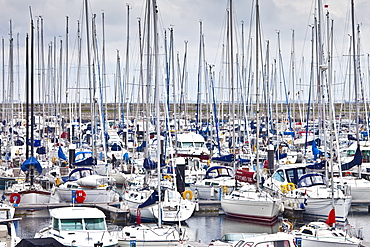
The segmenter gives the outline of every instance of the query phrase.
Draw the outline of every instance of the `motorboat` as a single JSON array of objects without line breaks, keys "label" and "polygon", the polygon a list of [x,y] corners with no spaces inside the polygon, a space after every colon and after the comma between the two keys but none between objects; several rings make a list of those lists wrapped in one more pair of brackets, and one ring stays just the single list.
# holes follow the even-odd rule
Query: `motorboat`
[{"label": "motorboat", "polygon": [[117,235],[112,232],[108,231],[105,214],[99,209],[91,207],[61,207],[49,210],[51,218],[50,225],[42,229],[35,234],[35,238],[45,238],[52,237],[61,243],[66,246],[77,246],[84,247],[99,246],[103,247],[112,246],[117,246],[118,242]]},{"label": "motorboat", "polygon": [[248,237],[240,240],[233,246],[236,247],[246,247],[265,246],[283,246],[292,247],[296,246],[295,242],[295,238],[294,235],[282,232],[278,232],[278,233],[254,236],[255,237]]},{"label": "motorboat", "polygon": [[0,205],[0,247],[15,247],[21,240],[17,235],[16,229],[15,222],[21,220],[21,218],[14,218],[15,214],[15,208],[12,206],[8,204],[1,202]]},{"label": "motorboat", "polygon": [[196,157],[202,160],[209,160],[210,158],[210,152],[207,147],[203,136],[199,134],[192,132],[186,132],[188,133],[183,133],[177,134],[177,136],[175,142],[175,150],[176,156],[181,157]]},{"label": "motorboat", "polygon": [[356,247],[361,246],[361,239],[354,236],[352,236],[350,232],[344,229],[330,225],[325,222],[315,221],[317,222],[311,222],[303,226],[298,230],[294,231],[294,235],[302,239],[301,246],[308,247],[318,247],[316,246],[325,247],[333,246],[338,247],[351,247],[349,246]]}]

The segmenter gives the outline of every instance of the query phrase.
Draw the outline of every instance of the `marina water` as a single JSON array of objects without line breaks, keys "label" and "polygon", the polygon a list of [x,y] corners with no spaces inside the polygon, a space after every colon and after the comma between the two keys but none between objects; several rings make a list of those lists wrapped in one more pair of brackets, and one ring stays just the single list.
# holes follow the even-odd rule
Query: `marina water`
[{"label": "marina water", "polygon": [[[227,233],[235,233],[239,232],[246,233],[274,233],[279,231],[279,223],[271,226],[262,225],[222,215],[194,215],[183,224],[188,232],[188,235],[192,241],[196,241],[200,240],[207,245],[211,240],[220,238]],[[370,216],[367,206],[352,206],[348,218],[348,223],[353,227],[362,229],[365,242],[370,242],[370,226],[369,228]],[[24,217],[18,224],[18,236],[22,238],[33,238],[36,232],[49,224],[50,220],[48,217]],[[305,220],[304,222],[297,223],[296,226],[310,222]]]}]

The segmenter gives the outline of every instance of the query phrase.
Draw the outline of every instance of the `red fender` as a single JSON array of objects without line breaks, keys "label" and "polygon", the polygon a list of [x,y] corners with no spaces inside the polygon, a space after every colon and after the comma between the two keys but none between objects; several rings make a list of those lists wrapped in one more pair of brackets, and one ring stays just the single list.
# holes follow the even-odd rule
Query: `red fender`
[{"label": "red fender", "polygon": [[75,191],[76,195],[76,203],[83,203],[85,201],[86,197],[86,192],[83,190],[77,190]]}]

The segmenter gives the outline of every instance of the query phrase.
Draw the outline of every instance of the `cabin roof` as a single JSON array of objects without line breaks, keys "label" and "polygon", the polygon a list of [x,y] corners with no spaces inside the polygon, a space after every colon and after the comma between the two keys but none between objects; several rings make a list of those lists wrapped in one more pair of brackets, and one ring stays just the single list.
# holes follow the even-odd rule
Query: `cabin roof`
[{"label": "cabin roof", "polygon": [[51,217],[55,218],[64,219],[86,218],[105,218],[105,214],[100,210],[96,208],[90,207],[62,207],[60,208],[50,209],[50,213]]}]

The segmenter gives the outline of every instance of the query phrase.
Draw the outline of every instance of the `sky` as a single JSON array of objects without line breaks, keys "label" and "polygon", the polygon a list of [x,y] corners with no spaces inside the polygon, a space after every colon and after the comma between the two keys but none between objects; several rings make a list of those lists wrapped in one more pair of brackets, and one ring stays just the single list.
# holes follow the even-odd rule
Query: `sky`
[{"label": "sky", "polygon": [[[1,76],[3,83],[1,95],[9,95],[8,75],[10,24],[11,19],[13,36],[15,40],[19,37],[19,62],[15,59],[16,74],[14,79],[15,85],[13,100],[25,100],[22,83],[24,82],[25,38],[30,32],[30,23],[31,15],[36,26],[42,18],[44,24],[45,64],[47,60],[47,47],[55,41],[56,56],[59,60],[60,41],[65,53],[66,21],[68,15],[69,45],[69,82],[71,87],[76,83],[77,51],[77,22],[81,22],[83,43],[82,60],[82,77],[86,84],[86,38],[84,16],[84,0],[31,0],[0,0],[0,34],[4,41],[4,63],[5,73]],[[182,65],[185,53],[185,42],[187,42],[187,54],[188,96],[191,101],[195,100],[198,77],[200,26],[201,21],[204,38],[205,59],[214,69],[216,80],[223,67],[222,56],[222,47],[225,43],[226,23],[229,0],[157,0],[159,18],[158,27],[161,32],[160,53],[164,52],[163,31],[173,28],[174,36],[174,49]],[[265,46],[268,40],[270,44],[270,59],[283,60],[282,65],[279,69],[284,70],[284,77],[278,80],[287,82],[288,91],[299,92],[290,85],[291,76],[289,72],[292,59],[292,35],[294,30],[294,49],[297,78],[302,76],[302,83],[308,86],[309,69],[303,67],[309,67],[311,47],[311,27],[314,23],[314,15],[318,0],[259,0],[261,34]],[[89,0],[89,16],[96,15],[97,32],[100,56],[102,51],[102,16],[104,12],[106,55],[106,65],[108,101],[112,101],[115,93],[114,83],[116,76],[117,50],[121,58],[121,67],[125,69],[127,30],[127,10],[129,5],[130,75],[132,84],[137,84],[139,67],[138,44],[138,20],[144,23],[145,0],[126,1],[110,0]],[[327,5],[323,12],[329,12],[330,20],[333,20],[335,40],[334,45],[334,57],[341,60],[348,55],[351,31],[351,0],[322,0],[322,6]],[[245,45],[249,37],[254,38],[254,0],[233,0],[235,37],[234,53],[241,53],[242,22],[244,27]],[[366,43],[370,35],[368,14],[370,9],[370,2],[366,0],[355,0],[355,23],[360,25],[361,35],[361,55],[364,60],[364,69],[368,53]],[[337,62],[335,72],[336,83],[344,83],[346,73],[346,63]],[[337,95],[348,98],[343,92],[348,92],[341,85],[335,88]],[[36,94],[40,102],[43,94],[40,88]],[[285,90],[281,89],[279,99],[284,99]],[[306,98],[308,90],[301,88]],[[64,52],[62,64],[66,64]],[[86,93],[83,100],[88,101]],[[65,81],[63,68],[62,80]],[[280,48],[278,44],[278,36],[280,40]],[[362,72],[367,75],[366,68]],[[71,96],[74,89],[70,88]],[[161,61],[165,59],[162,53]]]}]

